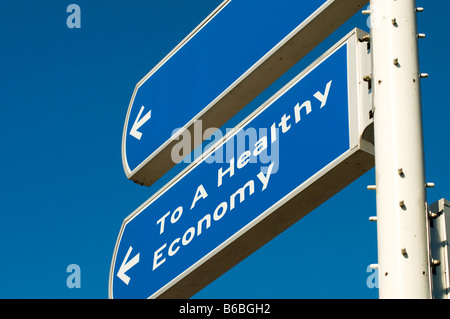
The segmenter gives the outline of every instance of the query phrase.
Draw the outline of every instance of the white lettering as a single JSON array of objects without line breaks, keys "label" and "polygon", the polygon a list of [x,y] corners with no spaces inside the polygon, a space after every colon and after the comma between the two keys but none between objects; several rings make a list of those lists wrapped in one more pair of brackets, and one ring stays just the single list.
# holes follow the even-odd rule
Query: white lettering
[{"label": "white lettering", "polygon": [[308,101],[306,101],[300,106],[299,102],[294,108],[295,116],[295,123],[298,123],[301,119],[301,114],[300,116],[301,110],[302,108],[306,108],[306,115],[307,115],[311,112],[312,108],[311,105],[311,103],[308,99]]},{"label": "white lettering", "polygon": [[277,136],[278,128],[276,128],[276,124],[274,122],[271,127],[271,143],[273,143],[277,140]]},{"label": "white lettering", "polygon": [[181,216],[183,211],[183,207],[181,206],[179,207],[172,213],[171,218],[171,223],[173,224],[177,222]]},{"label": "white lettering", "polygon": [[[239,174],[241,169],[254,162],[260,164],[260,171],[256,176],[261,183],[261,191],[267,189],[272,174],[276,173],[279,164],[278,151],[279,129],[284,134],[296,125],[293,124],[301,122],[301,116],[305,117],[312,112],[312,100],[318,106],[314,99],[293,105],[293,113],[284,113],[279,121],[274,121],[270,128],[270,146],[269,143],[268,128],[259,128],[260,139],[256,140],[256,132],[254,128],[247,129],[235,138],[229,138],[226,143],[228,163],[219,168],[217,172],[217,187],[221,186],[226,178],[232,179],[237,168]],[[247,180],[246,184],[234,191],[221,192],[223,196],[231,194],[228,200],[222,202],[215,208],[214,212],[208,212],[193,226],[187,229],[182,236],[171,241],[170,246],[166,243],[154,252],[153,269],[155,269],[165,262],[167,256],[174,256],[182,248],[190,243],[195,238],[206,232],[212,226],[212,222],[221,220],[226,214],[228,210],[233,211],[238,204],[243,209],[252,204],[249,199],[255,192],[255,179]],[[173,213],[168,212],[157,221],[161,235],[165,230],[165,220],[171,214],[170,220],[172,224],[177,222],[181,218],[183,211],[183,206],[179,206]],[[332,84],[332,79],[326,85],[323,93],[318,91],[313,95],[321,104],[320,109],[327,104],[328,99]],[[193,210],[199,200],[206,199],[209,195],[201,183],[197,188],[190,209]],[[270,160],[264,161],[264,156],[268,158],[269,149],[271,154]],[[222,143],[215,151],[220,150],[223,154]],[[241,143],[237,145],[233,144],[235,140]],[[245,182],[239,182],[241,186]],[[289,122],[292,116],[293,121]],[[249,202],[248,205],[242,202]],[[168,247],[167,252],[163,251]],[[215,191],[220,193],[220,189]]]},{"label": "white lettering", "polygon": [[265,150],[266,150],[268,146],[267,141],[267,136],[263,136],[260,140],[259,139],[255,145],[255,148],[253,152],[253,156],[255,156],[255,157],[259,155]]},{"label": "white lettering", "polygon": [[249,161],[250,155],[251,155],[250,151],[244,151],[246,152],[242,153],[237,162],[237,168],[240,169],[244,167]]},{"label": "white lettering", "polygon": [[223,173],[222,171],[222,167],[219,169],[218,174],[218,186],[219,188],[222,184],[222,177],[228,173],[230,173],[230,177],[232,177],[234,174],[234,159],[233,157],[230,161],[230,167],[226,170]]},{"label": "white lettering", "polygon": [[164,257],[159,263],[158,261],[162,256],[161,250],[162,250],[168,245],[166,244],[165,244],[159,248],[159,249],[155,251],[154,255],[153,266],[153,271],[157,268],[162,264],[164,263],[166,259]]},{"label": "white lettering", "polygon": [[[227,206],[227,202],[223,202],[217,206],[215,210],[213,215],[213,219],[216,221],[220,220],[224,215],[226,213],[228,205]],[[221,214],[218,214],[218,212],[221,208],[222,211]]]},{"label": "white lettering", "polygon": [[314,97],[318,99],[321,103],[320,109],[321,108],[326,105],[326,104],[328,97],[332,82],[332,80],[328,82],[326,86],[325,92],[323,95],[321,92],[317,91],[314,95]]},{"label": "white lettering", "polygon": [[198,186],[195,196],[190,209],[192,210],[195,206],[196,202],[201,198],[205,199],[208,195],[202,184]]},{"label": "white lettering", "polygon": [[183,246],[185,246],[189,244],[191,242],[195,235],[195,229],[194,227],[190,227],[185,233],[182,238],[182,242]]},{"label": "white lettering", "polygon": [[168,255],[171,256],[175,255],[179,249],[180,248],[179,246],[174,250],[173,251],[173,246],[180,241],[180,238],[178,238],[174,240],[169,247],[168,251]]},{"label": "white lettering", "polygon": [[203,221],[207,221],[206,222],[205,230],[209,228],[211,225],[211,216],[210,214],[206,214],[198,223],[197,228],[197,236],[199,236],[202,232],[202,225]]},{"label": "white lettering", "polygon": [[290,129],[291,125],[287,125],[287,121],[290,119],[290,115],[286,116],[286,114],[285,113],[282,117],[281,121],[278,126],[282,128],[282,133],[285,133]]},{"label": "white lettering", "polygon": [[161,235],[164,231],[165,219],[170,213],[170,211],[168,212],[162,217],[157,221],[157,224],[161,224],[160,229],[160,233]]},{"label": "white lettering", "polygon": [[242,203],[245,199],[245,189],[248,188],[249,188],[249,195],[252,195],[254,192],[254,182],[255,181],[251,180],[244,185],[244,186],[239,189],[233,194],[230,197],[230,211],[234,209],[235,207],[235,198],[239,193],[240,203]]},{"label": "white lettering", "polygon": [[263,185],[262,191],[264,191],[266,188],[268,184],[271,174],[274,164],[275,163],[271,163],[267,170],[267,172],[265,176],[261,171],[257,176],[262,183]]}]

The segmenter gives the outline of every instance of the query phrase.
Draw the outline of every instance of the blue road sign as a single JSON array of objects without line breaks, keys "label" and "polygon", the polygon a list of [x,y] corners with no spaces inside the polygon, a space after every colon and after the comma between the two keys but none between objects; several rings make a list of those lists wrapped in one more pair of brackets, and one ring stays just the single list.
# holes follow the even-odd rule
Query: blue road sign
[{"label": "blue road sign", "polygon": [[[361,149],[361,132],[369,123],[369,112],[359,110],[363,101],[370,101],[367,85],[362,79],[360,64],[369,63],[367,49],[357,39],[355,30],[257,110],[220,144],[191,166],[124,221],[117,243],[110,274],[110,296],[114,298],[188,297],[305,215],[305,214],[372,167],[374,157]],[[365,61],[360,57],[364,53]]]},{"label": "blue road sign", "polygon": [[[369,0],[279,0],[275,1],[245,0],[230,0],[223,3],[143,79],[137,84],[127,112],[122,141],[122,154],[123,164],[127,177],[141,184],[150,185],[175,165],[170,155],[171,146],[175,143],[176,132],[181,132],[180,128],[193,129],[194,121],[201,120],[205,130],[211,127],[219,128],[228,120],[285,72],[364,5]],[[201,133],[200,139],[194,139],[193,149],[205,139],[210,137]]]}]

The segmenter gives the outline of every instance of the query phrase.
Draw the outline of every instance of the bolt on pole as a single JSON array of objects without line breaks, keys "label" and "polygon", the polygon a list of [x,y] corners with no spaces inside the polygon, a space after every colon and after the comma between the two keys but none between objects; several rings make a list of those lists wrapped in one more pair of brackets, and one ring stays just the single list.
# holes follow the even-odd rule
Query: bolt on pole
[{"label": "bolt on pole", "polygon": [[428,222],[427,211],[421,107],[420,80],[427,75],[419,73],[418,39],[424,36],[417,33],[416,15],[418,11],[413,0],[370,0],[371,28],[371,43],[373,63],[373,73],[371,77],[373,92],[374,114],[377,223],[379,279],[379,298],[431,298],[430,265],[428,237]]}]

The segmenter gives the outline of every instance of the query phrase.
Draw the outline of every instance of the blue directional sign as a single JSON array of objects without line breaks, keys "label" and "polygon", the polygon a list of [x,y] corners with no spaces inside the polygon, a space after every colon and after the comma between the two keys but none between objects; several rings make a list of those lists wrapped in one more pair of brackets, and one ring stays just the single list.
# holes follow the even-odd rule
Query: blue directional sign
[{"label": "blue directional sign", "polygon": [[368,64],[367,53],[353,32],[257,110],[220,144],[191,166],[124,221],[117,243],[110,274],[110,296],[114,298],[188,297],[305,215],[305,214],[373,166],[373,156],[361,149],[361,132],[369,123],[369,112],[359,110],[361,103],[369,100],[369,93],[360,73],[360,55],[363,50]]},{"label": "blue directional sign", "polygon": [[[127,112],[122,141],[122,154],[123,164],[127,177],[141,184],[150,185],[175,165],[171,155],[171,147],[177,142],[173,140],[182,129],[192,129],[194,121],[202,120],[204,130],[213,127],[220,127],[318,44],[364,5],[369,0],[271,0],[267,1],[253,0],[229,0],[224,2],[201,24],[145,77],[137,84]],[[200,133],[201,137],[193,139],[193,149],[209,136]]]}]

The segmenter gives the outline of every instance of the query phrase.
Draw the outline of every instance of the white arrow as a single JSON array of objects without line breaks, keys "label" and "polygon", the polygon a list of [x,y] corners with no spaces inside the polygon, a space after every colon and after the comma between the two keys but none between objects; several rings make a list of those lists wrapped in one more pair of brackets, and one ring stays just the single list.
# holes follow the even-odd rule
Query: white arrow
[{"label": "white arrow", "polygon": [[140,118],[143,112],[144,108],[144,106],[142,106],[134,123],[129,134],[139,140],[140,140],[142,136],[142,132],[138,132],[138,129],[148,121],[151,117],[151,109],[144,117]]},{"label": "white arrow", "polygon": [[117,276],[127,285],[129,284],[130,278],[130,277],[125,274],[129,269],[136,265],[139,261],[140,252],[129,261],[128,260],[130,254],[132,250],[132,247],[130,246],[126,255],[118,271]]}]

